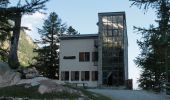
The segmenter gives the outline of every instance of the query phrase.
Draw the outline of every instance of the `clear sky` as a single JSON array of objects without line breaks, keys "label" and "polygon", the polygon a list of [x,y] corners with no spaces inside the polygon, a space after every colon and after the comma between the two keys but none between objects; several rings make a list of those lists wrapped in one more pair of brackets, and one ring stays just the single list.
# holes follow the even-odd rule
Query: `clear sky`
[{"label": "clear sky", "polygon": [[113,12],[124,11],[126,12],[127,30],[129,45],[129,73],[129,78],[134,80],[134,87],[136,90],[137,86],[136,81],[139,76],[140,71],[134,63],[133,60],[138,56],[139,52],[139,48],[136,43],[136,40],[140,38],[140,34],[139,36],[133,29],[133,25],[134,26],[148,27],[150,24],[154,24],[155,14],[154,10],[150,10],[144,14],[144,10],[141,10],[134,6],[130,7],[132,3],[128,1],[130,0],[51,0],[51,1],[47,3],[47,10],[45,11],[48,15],[44,15],[37,13],[31,16],[24,16],[22,19],[22,25],[24,26],[28,26],[33,31],[26,32],[30,35],[35,39],[38,39],[39,37],[37,33],[37,29],[35,28],[41,28],[44,19],[48,16],[50,12],[56,12],[62,20],[65,23],[69,26],[70,25],[72,26],[82,34],[87,34],[96,33],[98,32],[98,28],[96,24],[98,20],[98,13],[101,12]]}]

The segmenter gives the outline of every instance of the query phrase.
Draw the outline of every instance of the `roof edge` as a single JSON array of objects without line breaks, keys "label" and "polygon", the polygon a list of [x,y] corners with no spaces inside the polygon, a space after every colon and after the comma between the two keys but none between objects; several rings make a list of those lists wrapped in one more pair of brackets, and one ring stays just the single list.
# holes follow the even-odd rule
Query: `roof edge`
[{"label": "roof edge", "polygon": [[78,35],[70,35],[60,36],[59,38],[62,40],[67,40],[80,39],[94,39],[98,38],[98,34],[82,34]]}]

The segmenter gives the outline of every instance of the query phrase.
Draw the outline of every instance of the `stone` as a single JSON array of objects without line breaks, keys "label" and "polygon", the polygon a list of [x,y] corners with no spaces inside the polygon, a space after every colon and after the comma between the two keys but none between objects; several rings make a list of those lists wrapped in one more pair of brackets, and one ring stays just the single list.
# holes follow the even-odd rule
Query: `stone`
[{"label": "stone", "polygon": [[10,69],[9,65],[7,63],[1,62],[0,63],[0,87],[4,87],[8,86],[15,85],[19,82],[21,78],[19,77],[21,76],[20,73],[19,73],[14,70]]},{"label": "stone", "polygon": [[28,79],[21,79],[18,83],[18,85],[23,84],[28,84],[32,86],[35,86],[40,85],[40,81],[44,80],[48,80],[48,78],[44,77],[34,77],[36,78]]},{"label": "stone", "polygon": [[72,94],[83,94],[79,91],[68,87],[62,86],[64,85],[59,84],[52,80],[42,80],[41,82],[40,80],[40,85],[38,89],[38,92],[42,94],[47,93],[53,93],[56,92],[54,93],[62,92],[66,92]]},{"label": "stone", "polygon": [[4,62],[0,62],[0,76],[5,74],[5,72],[10,70],[10,68],[8,64]]},{"label": "stone", "polygon": [[[50,88],[49,90],[48,87],[44,85],[40,85],[38,89],[39,93],[44,94],[45,93],[49,93],[50,92]],[[51,91],[52,91],[52,90],[51,89]]]},{"label": "stone", "polygon": [[13,98],[7,97],[1,97],[0,100],[13,100]]},{"label": "stone", "polygon": [[37,71],[35,67],[31,67],[33,68],[24,68],[22,71],[22,73],[25,79],[30,79],[36,77],[40,76],[39,75],[39,72]]}]

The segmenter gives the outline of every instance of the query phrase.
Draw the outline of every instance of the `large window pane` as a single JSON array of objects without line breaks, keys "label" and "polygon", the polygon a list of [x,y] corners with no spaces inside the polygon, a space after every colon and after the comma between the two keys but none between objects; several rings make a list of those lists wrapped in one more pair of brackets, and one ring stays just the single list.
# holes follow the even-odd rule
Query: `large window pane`
[{"label": "large window pane", "polygon": [[79,71],[72,71],[71,74],[71,81],[79,81]]},{"label": "large window pane", "polygon": [[112,45],[113,41],[113,37],[107,37],[108,39],[108,44],[110,44],[111,43]]},{"label": "large window pane", "polygon": [[88,81],[89,81],[89,71],[85,71],[85,80]]},{"label": "large window pane", "polygon": [[108,30],[108,35],[106,36],[112,36],[112,30]]},{"label": "large window pane", "polygon": [[85,52],[85,61],[90,61],[90,53],[89,52]]},{"label": "large window pane", "polygon": [[98,71],[92,71],[92,81],[97,81],[98,79]]},{"label": "large window pane", "polygon": [[69,81],[69,71],[62,71],[61,74],[61,80],[65,81]]},{"label": "large window pane", "polygon": [[90,52],[80,52],[79,55],[79,61],[90,61]]},{"label": "large window pane", "polygon": [[85,53],[81,52],[79,54],[79,61],[84,61],[84,54]]},{"label": "large window pane", "polygon": [[81,80],[84,81],[89,81],[89,71],[82,71],[81,74]]},{"label": "large window pane", "polygon": [[98,52],[93,52],[92,55],[92,61],[98,61]]},{"label": "large window pane", "polygon": [[61,80],[64,81],[65,79],[65,73],[63,72],[61,72]]},{"label": "large window pane", "polygon": [[103,23],[107,22],[107,16],[103,16],[102,19],[102,21]]}]

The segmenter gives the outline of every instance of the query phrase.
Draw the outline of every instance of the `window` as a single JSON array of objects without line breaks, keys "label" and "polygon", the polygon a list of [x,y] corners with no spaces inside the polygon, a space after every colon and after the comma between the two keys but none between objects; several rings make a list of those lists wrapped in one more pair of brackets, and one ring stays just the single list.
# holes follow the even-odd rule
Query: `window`
[{"label": "window", "polygon": [[69,71],[62,71],[61,74],[61,80],[64,81],[69,81]]},{"label": "window", "polygon": [[88,52],[80,52],[79,55],[79,61],[90,61],[90,53]]},{"label": "window", "polygon": [[93,62],[98,61],[98,52],[93,52],[92,55],[92,61],[95,61]]},{"label": "window", "polygon": [[71,81],[79,81],[79,71],[72,71],[71,74]]},{"label": "window", "polygon": [[81,80],[84,81],[89,81],[89,71],[82,71],[81,74]]},{"label": "window", "polygon": [[92,81],[97,81],[98,79],[98,71],[92,71]]}]

